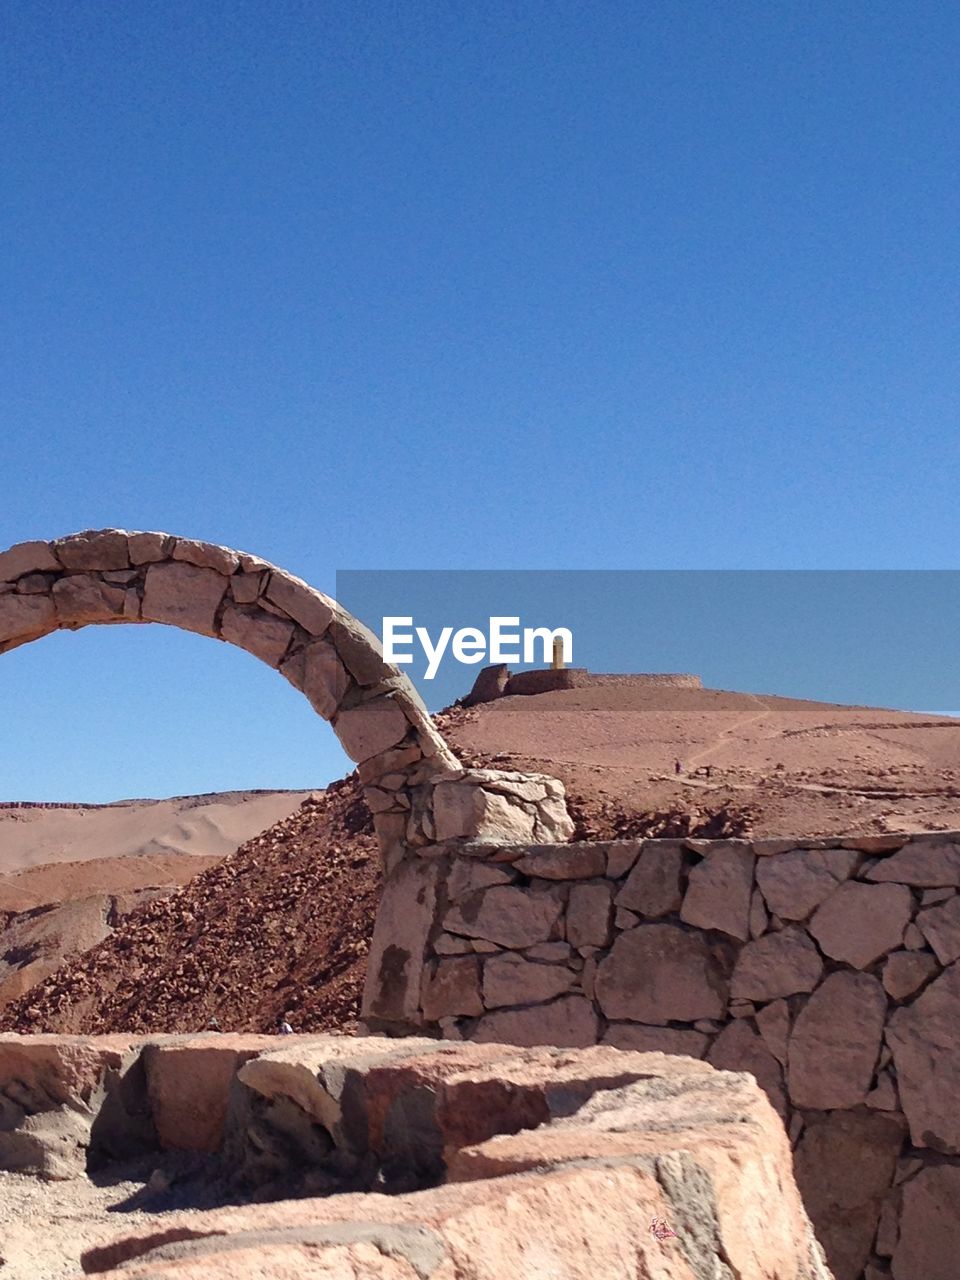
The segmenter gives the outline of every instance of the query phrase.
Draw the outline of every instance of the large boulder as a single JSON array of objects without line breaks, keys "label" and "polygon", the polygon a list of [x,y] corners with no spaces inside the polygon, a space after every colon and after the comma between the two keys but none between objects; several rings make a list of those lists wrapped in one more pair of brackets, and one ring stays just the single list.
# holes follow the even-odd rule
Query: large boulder
[{"label": "large boulder", "polygon": [[[831,1280],[792,1179],[789,1146],[781,1124],[749,1075],[724,1073],[688,1059],[596,1048],[576,1051],[442,1043],[312,1038],[262,1053],[240,1067],[235,1087],[262,1099],[291,1138],[290,1106],[302,1111],[329,1132],[342,1171],[350,1154],[357,1172],[365,1154],[379,1161],[387,1184],[402,1192],[402,1168],[428,1182],[445,1168],[447,1185],[394,1195],[337,1195],[161,1215],[119,1224],[115,1240],[85,1250],[83,1272],[114,1280],[225,1280],[238,1274],[278,1280],[295,1275],[327,1280],[512,1280],[519,1274],[538,1280],[639,1276],[661,1279]],[[665,1219],[677,1234],[661,1240],[650,1230],[653,1219]]]}]

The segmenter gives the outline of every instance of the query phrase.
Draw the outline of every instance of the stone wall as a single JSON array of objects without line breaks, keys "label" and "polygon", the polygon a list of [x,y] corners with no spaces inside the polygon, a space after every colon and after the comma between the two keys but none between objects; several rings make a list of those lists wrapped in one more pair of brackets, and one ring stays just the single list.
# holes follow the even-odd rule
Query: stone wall
[{"label": "stone wall", "polygon": [[960,833],[833,840],[623,841],[606,843],[426,846],[388,876],[370,964],[365,1010],[370,1028],[508,1044],[603,1045],[690,1055],[726,1069],[751,1071],[766,1091],[794,1144],[798,1182],[838,1280],[954,1276],[932,1257],[934,1248],[946,1248],[953,1269],[960,1245]]},{"label": "stone wall", "polygon": [[701,676],[684,673],[644,673],[620,674],[592,673],[585,668],[539,668],[512,673],[505,664],[486,666],[480,671],[470,692],[463,700],[463,705],[470,706],[495,700],[504,696],[536,695],[553,691],[605,686],[647,688],[665,687],[674,688],[702,688]]}]

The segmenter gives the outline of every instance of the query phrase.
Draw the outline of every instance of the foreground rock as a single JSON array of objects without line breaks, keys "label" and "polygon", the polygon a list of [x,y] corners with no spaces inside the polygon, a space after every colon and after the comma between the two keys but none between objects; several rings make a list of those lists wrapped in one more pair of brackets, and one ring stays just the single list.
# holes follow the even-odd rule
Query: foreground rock
[{"label": "foreground rock", "polygon": [[[35,1116],[69,1109],[89,1117],[94,1149],[99,1129],[135,1112],[148,1121],[139,1132],[143,1150],[194,1149],[205,1179],[217,1177],[260,1193],[323,1191],[324,1195],[210,1210],[144,1214],[134,1229],[118,1219],[115,1241],[88,1249],[81,1259],[85,1273],[115,1278],[320,1277],[338,1280],[512,1280],[517,1275],[553,1280],[618,1280],[628,1276],[675,1280],[831,1280],[791,1175],[789,1143],[769,1103],[748,1075],[721,1072],[692,1059],[595,1047],[581,1051],[370,1038],[298,1037],[291,1039],[215,1036],[154,1040],[0,1037],[0,1092],[7,1093],[16,1078],[30,1079]],[[678,1234],[661,1242],[649,1230],[653,1218],[664,1218]],[[40,1239],[37,1276],[44,1276]]]}]

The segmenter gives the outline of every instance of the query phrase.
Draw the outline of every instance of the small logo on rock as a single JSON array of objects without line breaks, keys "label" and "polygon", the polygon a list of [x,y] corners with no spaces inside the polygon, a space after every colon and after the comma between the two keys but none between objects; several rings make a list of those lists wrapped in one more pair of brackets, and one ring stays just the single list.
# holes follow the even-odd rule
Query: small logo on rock
[{"label": "small logo on rock", "polygon": [[661,1242],[670,1238],[679,1238],[676,1232],[671,1229],[663,1218],[654,1217],[651,1222],[650,1230],[655,1239]]}]

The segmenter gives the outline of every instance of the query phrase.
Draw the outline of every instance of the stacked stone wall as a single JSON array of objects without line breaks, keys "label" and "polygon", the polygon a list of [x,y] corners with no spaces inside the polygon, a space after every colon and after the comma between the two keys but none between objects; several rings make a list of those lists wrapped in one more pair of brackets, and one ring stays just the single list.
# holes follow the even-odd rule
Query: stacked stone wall
[{"label": "stacked stone wall", "polygon": [[798,1182],[838,1280],[954,1276],[932,1257],[930,1241],[944,1242],[943,1215],[948,1217],[952,1268],[960,1246],[960,833],[827,840],[625,841],[602,843],[427,846],[388,877],[372,957],[365,1006],[370,1027],[472,1041],[583,1046],[595,1044],[690,1055],[722,1068],[752,1072],[784,1121],[795,1151]]}]

